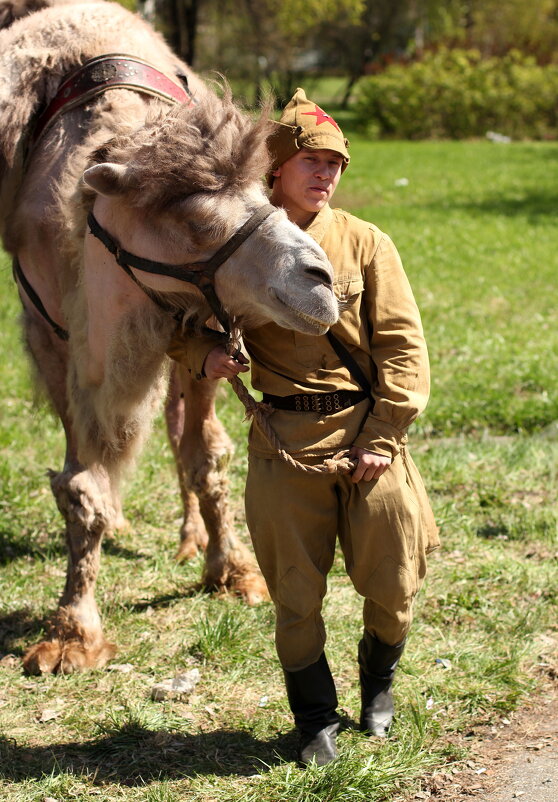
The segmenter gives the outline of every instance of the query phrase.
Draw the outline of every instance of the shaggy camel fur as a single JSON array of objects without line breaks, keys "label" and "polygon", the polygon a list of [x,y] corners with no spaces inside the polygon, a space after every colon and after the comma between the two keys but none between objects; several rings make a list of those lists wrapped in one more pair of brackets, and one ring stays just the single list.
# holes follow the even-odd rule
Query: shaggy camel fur
[{"label": "shaggy camel fur", "polygon": [[[115,649],[105,640],[94,595],[103,535],[123,524],[119,493],[120,477],[140,449],[171,378],[167,407],[168,428],[177,465],[184,509],[181,556],[188,557],[206,546],[204,585],[228,588],[254,603],[266,590],[250,554],[235,536],[227,508],[226,466],[232,446],[214,411],[215,382],[197,379],[176,365],[171,371],[165,353],[175,322],[117,264],[105,246],[89,232],[85,217],[89,210],[123,249],[143,257],[179,266],[208,259],[266,200],[260,180],[267,166],[265,121],[253,122],[236,108],[227,92],[220,99],[168,49],[163,40],[144,21],[115,4],[58,2],[24,17],[44,0],[0,2],[0,17],[6,26],[0,33],[0,228],[5,248],[13,255],[52,319],[69,332],[69,340],[60,339],[19,283],[25,340],[40,380],[65,430],[67,449],[63,471],[50,473],[52,491],[65,521],[68,562],[66,582],[47,640],[30,648],[23,662],[28,672],[71,671],[105,664]],[[331,267],[315,243],[287,220],[284,211],[276,209],[217,271],[214,287],[230,319],[255,325],[271,320],[301,332],[322,333],[337,320],[337,307],[331,287]],[[58,116],[35,144],[29,138],[38,110],[48,104],[68,72],[95,56],[117,52],[145,59],[179,84],[178,74],[185,76],[196,103],[170,106],[165,100],[125,88],[115,88]],[[210,308],[197,288],[173,278],[135,272],[137,278],[178,310],[184,325],[200,326],[210,318]]]}]

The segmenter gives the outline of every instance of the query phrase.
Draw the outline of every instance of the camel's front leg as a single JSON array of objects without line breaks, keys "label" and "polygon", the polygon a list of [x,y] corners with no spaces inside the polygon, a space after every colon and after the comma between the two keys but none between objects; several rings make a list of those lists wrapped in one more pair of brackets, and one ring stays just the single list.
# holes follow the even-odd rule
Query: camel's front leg
[{"label": "camel's front leg", "polygon": [[205,570],[202,581],[207,588],[226,588],[240,595],[251,605],[268,598],[267,588],[251,554],[236,536],[229,509],[227,469],[233,450],[232,443],[216,415],[214,402],[218,382],[208,380],[194,381],[183,367],[179,369],[185,405],[184,427],[179,449],[183,473],[189,491],[195,491],[208,536]]},{"label": "camel's front leg", "polygon": [[114,647],[105,641],[94,595],[95,584],[99,568],[99,558],[102,535],[116,524],[115,500],[119,508],[117,492],[111,489],[108,477],[102,470],[85,470],[77,461],[77,446],[69,412],[66,388],[67,345],[58,338],[34,310],[26,310],[24,317],[26,341],[53,406],[62,421],[66,436],[66,456],[64,470],[60,473],[51,472],[51,485],[57,504],[65,519],[68,556],[66,585],[59,603],[59,607],[51,622],[48,638],[28,650],[24,658],[24,668],[28,673],[69,672],[103,664],[113,655]]},{"label": "camel's front leg", "polygon": [[66,538],[68,553],[66,582],[57,612],[52,620],[48,639],[30,648],[24,658],[24,668],[29,673],[61,672],[66,673],[103,666],[115,653],[115,647],[105,640],[94,594],[100,561],[102,535],[114,526],[115,512],[108,478],[102,470],[84,470],[67,465],[62,473],[51,472],[51,486],[58,506],[66,522]]},{"label": "camel's front leg", "polygon": [[183,508],[183,520],[180,530],[180,541],[176,559],[181,562],[195,557],[200,549],[205,551],[208,541],[208,537],[204,522],[200,513],[198,499],[190,485],[188,477],[183,467],[181,452],[181,444],[184,430],[185,410],[185,401],[180,378],[178,365],[174,362],[171,370],[168,394],[165,409],[165,415],[168,435],[175,461]]}]

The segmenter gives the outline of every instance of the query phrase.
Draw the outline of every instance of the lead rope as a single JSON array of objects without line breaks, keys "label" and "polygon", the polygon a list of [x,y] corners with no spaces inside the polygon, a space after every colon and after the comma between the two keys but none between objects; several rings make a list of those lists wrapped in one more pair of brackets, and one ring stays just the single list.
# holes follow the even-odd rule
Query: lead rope
[{"label": "lead rope", "polygon": [[269,420],[270,415],[275,411],[271,405],[261,402],[257,402],[250,394],[238,376],[227,379],[237,396],[244,406],[247,420],[254,418],[268,442],[276,451],[281,459],[297,469],[307,473],[322,473],[331,474],[335,473],[348,474],[356,467],[356,463],[348,458],[349,450],[340,451],[331,458],[325,459],[323,463],[316,465],[306,465],[293,458],[283,447]]},{"label": "lead rope", "polygon": [[[349,459],[349,450],[341,451],[317,465],[306,465],[293,458],[283,447],[269,420],[275,410],[271,405],[263,402],[257,402],[248,391],[239,376],[227,379],[245,409],[245,420],[255,420],[270,445],[279,455],[282,460],[293,467],[306,473],[349,474],[356,466],[356,462]],[[227,329],[229,338],[226,348],[227,352],[233,356],[240,352],[241,333],[234,318]]]}]

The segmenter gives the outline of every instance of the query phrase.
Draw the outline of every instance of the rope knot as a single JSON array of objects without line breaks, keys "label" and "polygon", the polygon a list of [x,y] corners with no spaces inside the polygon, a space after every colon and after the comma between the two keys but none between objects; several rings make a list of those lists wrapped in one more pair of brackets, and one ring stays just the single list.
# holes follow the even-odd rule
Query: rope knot
[{"label": "rope knot", "polygon": [[334,473],[347,474],[351,473],[355,466],[355,463],[350,460],[348,456],[349,452],[345,450],[337,453],[331,458],[325,459],[323,464],[326,472],[329,473]]},{"label": "rope knot", "polygon": [[349,450],[340,451],[331,458],[327,458],[319,465],[306,465],[296,460],[284,450],[275,432],[271,426],[268,419],[275,410],[269,403],[258,402],[251,396],[238,376],[234,376],[228,379],[236,394],[245,407],[245,420],[255,419],[263,433],[270,444],[278,453],[283,460],[298,469],[308,473],[333,473],[348,474],[355,468],[355,462],[349,460]]}]

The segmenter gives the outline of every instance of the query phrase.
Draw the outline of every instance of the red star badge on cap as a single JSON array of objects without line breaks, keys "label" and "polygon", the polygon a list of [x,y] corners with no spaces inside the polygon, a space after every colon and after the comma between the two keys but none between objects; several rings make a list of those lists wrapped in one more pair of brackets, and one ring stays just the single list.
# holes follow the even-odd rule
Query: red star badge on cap
[{"label": "red star badge on cap", "polygon": [[302,112],[303,115],[311,115],[316,117],[316,125],[319,125],[323,123],[328,122],[332,124],[339,132],[341,130],[335,120],[322,109],[319,106],[315,105],[315,111],[311,112]]}]

